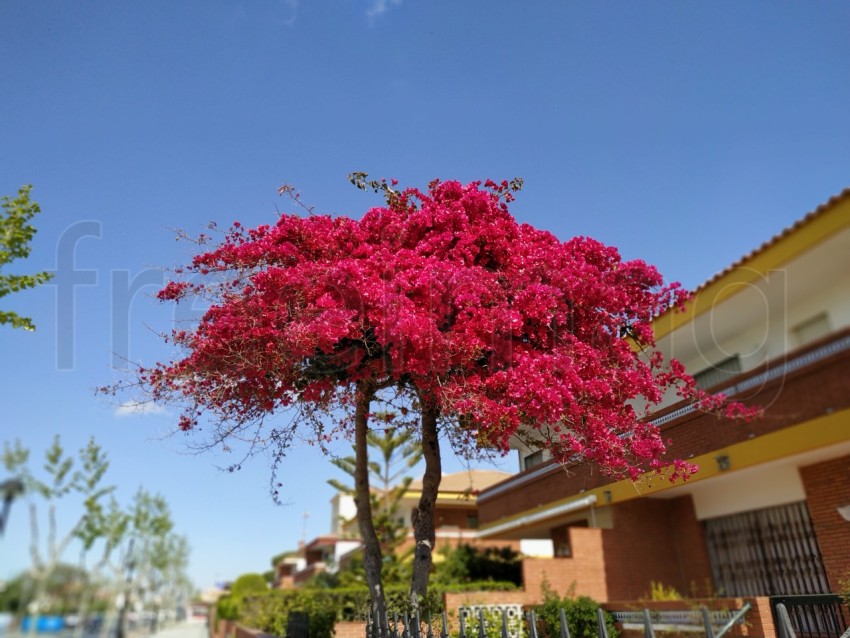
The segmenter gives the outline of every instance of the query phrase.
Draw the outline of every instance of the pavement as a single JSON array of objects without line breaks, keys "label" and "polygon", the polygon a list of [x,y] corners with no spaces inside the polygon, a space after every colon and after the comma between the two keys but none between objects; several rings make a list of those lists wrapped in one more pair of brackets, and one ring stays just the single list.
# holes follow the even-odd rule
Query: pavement
[{"label": "pavement", "polygon": [[[128,638],[208,638],[208,628],[204,622],[182,622],[175,624],[169,624],[155,633],[139,628],[130,631]],[[61,631],[59,632],[40,632],[35,634],[36,638],[73,638],[74,634],[72,631]],[[28,633],[0,631],[0,638],[30,638]],[[101,634],[86,634],[83,638],[101,638]]]},{"label": "pavement", "polygon": [[208,629],[205,623],[201,622],[183,622],[173,625],[168,625],[154,634],[142,632],[136,633],[130,638],[206,638],[208,634]]}]

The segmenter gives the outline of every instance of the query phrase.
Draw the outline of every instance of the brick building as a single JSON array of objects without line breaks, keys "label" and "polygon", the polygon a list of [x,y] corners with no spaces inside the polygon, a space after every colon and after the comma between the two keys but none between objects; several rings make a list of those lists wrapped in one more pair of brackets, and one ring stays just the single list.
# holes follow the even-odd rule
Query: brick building
[{"label": "brick building", "polygon": [[764,408],[764,418],[748,423],[724,421],[681,404],[668,405],[651,416],[661,427],[671,458],[689,459],[701,468],[686,484],[647,475],[639,482],[611,481],[587,464],[564,468],[547,461],[545,450],[519,449],[520,472],[482,491],[478,498],[479,536],[490,540],[550,540],[552,557],[528,559],[525,566],[526,593],[538,591],[544,578],[556,591],[566,591],[570,586],[601,601],[632,600],[647,596],[652,581],[694,596],[762,596],[835,592],[850,572],[850,306],[850,192],[848,188],[698,288],[687,313],[668,312],[654,321],[658,347],[668,356],[680,360],[703,387]]}]

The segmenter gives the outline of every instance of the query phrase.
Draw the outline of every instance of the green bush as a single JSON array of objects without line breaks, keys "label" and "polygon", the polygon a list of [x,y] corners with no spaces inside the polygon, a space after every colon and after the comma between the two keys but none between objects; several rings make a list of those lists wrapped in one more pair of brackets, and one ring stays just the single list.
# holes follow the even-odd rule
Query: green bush
[{"label": "green bush", "polygon": [[276,591],[246,599],[241,619],[243,624],[277,636],[285,637],[290,616],[294,612],[307,613],[309,621],[308,630],[311,638],[332,638],[334,625],[337,619],[336,601],[320,592],[305,590],[292,590],[284,592]]},{"label": "green bush", "polygon": [[514,591],[520,588],[514,582],[506,581],[485,580],[483,581],[476,581],[461,583],[451,583],[451,584],[429,587],[429,591],[432,589],[436,591],[453,593],[462,592],[489,591]]},{"label": "green bush", "polygon": [[[295,611],[309,614],[309,629],[311,638],[331,638],[335,622],[347,620],[364,620],[368,615],[370,607],[369,589],[361,586],[335,589],[311,588],[284,590],[269,590],[250,596],[239,598],[232,593],[219,600],[218,607],[219,618],[237,620],[242,624],[284,638],[290,615]],[[423,623],[429,615],[437,622],[442,609],[443,594],[447,591],[495,591],[516,589],[515,584],[486,581],[482,583],[466,583],[447,586],[433,586],[420,604]],[[410,612],[409,586],[396,585],[384,588],[390,614],[396,614],[400,617]]]},{"label": "green bush", "polygon": [[244,598],[248,596],[262,593],[269,590],[268,584],[266,579],[263,575],[255,573],[248,573],[240,576],[235,580],[230,589],[230,595],[239,598]]},{"label": "green bush", "polygon": [[[491,610],[483,613],[484,627],[484,631],[486,638],[501,638],[501,632],[503,619],[501,611]],[[479,626],[481,622],[481,616],[477,614],[466,616],[464,623],[464,635],[470,638],[477,638],[479,635]],[[455,625],[456,629],[450,633],[452,638],[457,638],[460,634],[460,621],[458,618]],[[522,618],[514,618],[513,621],[514,628],[525,626],[524,625]],[[511,630],[511,619],[507,619]],[[521,630],[520,635],[526,633]]]},{"label": "green bush", "polygon": [[247,597],[265,594],[269,591],[268,585],[263,575],[250,573],[239,576],[231,586],[230,593],[220,598],[216,605],[216,618],[226,620],[241,620],[244,602]]},{"label": "green bush", "polygon": [[440,551],[444,559],[435,566],[434,583],[449,586],[457,583],[480,582],[489,580],[514,583],[517,587],[522,584],[522,560],[520,554],[509,547],[495,548],[496,547],[482,548],[474,547],[467,544],[463,544],[455,548],[444,548]]},{"label": "green bush", "polygon": [[216,604],[216,618],[223,620],[238,620],[241,612],[241,606],[239,601],[229,594],[219,598]]},{"label": "green bush", "polygon": [[[597,638],[597,610],[601,607],[593,600],[585,596],[574,598],[566,597],[562,598],[550,591],[546,591],[544,595],[544,603],[534,609],[537,620],[538,635],[542,638],[560,638],[560,608],[564,609],[571,638]],[[617,638],[618,634],[613,618],[608,612],[604,612],[606,626],[609,638]]]}]

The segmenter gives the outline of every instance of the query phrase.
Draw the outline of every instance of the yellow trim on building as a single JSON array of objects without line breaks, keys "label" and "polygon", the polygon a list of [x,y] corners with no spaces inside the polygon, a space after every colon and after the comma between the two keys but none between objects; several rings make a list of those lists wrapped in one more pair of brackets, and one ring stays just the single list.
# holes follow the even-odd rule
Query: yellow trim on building
[{"label": "yellow trim on building", "polygon": [[762,278],[769,272],[778,268],[796,258],[832,236],[850,227],[850,198],[844,198],[838,202],[788,234],[755,254],[696,292],[694,298],[688,303],[686,312],[671,309],[655,319],[653,323],[655,338],[659,339],[693,320],[698,316],[710,310],[718,303],[745,289],[749,284]]},{"label": "yellow trim on building", "polygon": [[[435,503],[450,505],[461,503],[459,504],[475,506],[476,502],[476,497],[467,492],[457,492],[453,493],[439,492]],[[422,494],[421,490],[411,490],[404,493],[404,499],[420,499]]]},{"label": "yellow trim on building", "polygon": [[[734,444],[688,460],[701,468],[687,483],[696,482],[797,454],[814,450],[850,440],[850,409],[846,409],[751,439]],[[488,529],[567,504],[595,494],[597,507],[626,501],[681,486],[683,481],[671,482],[665,478],[652,473],[645,473],[638,482],[623,480],[590,490],[500,519],[481,526],[478,532],[485,536]],[[721,455],[729,458],[729,469],[721,472],[715,459]]]}]

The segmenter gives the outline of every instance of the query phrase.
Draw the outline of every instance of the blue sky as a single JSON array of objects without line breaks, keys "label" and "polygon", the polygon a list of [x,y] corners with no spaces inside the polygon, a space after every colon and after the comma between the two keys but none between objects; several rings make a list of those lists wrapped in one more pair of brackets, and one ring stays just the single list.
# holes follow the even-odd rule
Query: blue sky
[{"label": "blue sky", "polygon": [[[174,314],[151,299],[165,267],[179,265],[192,254],[190,245],[174,241],[174,228],[197,234],[210,221],[272,222],[289,204],[277,197],[277,186],[291,182],[318,211],[357,216],[379,201],[350,187],[345,176],[356,169],[421,187],[434,177],[466,180],[523,176],[526,186],[511,210],[518,219],[550,230],[563,239],[587,234],[658,266],[666,278],[694,287],[850,184],[850,3],[834,1],[708,2],[414,2],[410,0],[98,1],[72,2],[0,2],[0,193],[11,194],[28,182],[42,207],[32,257],[7,271],[59,270],[54,284],[3,299],[3,307],[34,317],[37,333],[0,329],[0,440],[19,439],[39,454],[57,431],[72,450],[94,435],[113,459],[109,475],[126,502],[139,485],[168,497],[179,532],[187,534],[194,549],[191,573],[198,586],[268,568],[270,556],[328,530],[331,465],[314,449],[299,447],[283,470],[285,507],[274,506],[268,495],[268,467],[260,458],[233,475],[217,469],[233,460],[224,454],[191,455],[184,435],[168,437],[176,417],[172,411],[123,417],[92,389],[121,378],[124,359],[149,363],[168,355],[155,333],[170,329]],[[17,504],[0,547],[0,580],[26,567],[28,530],[24,508]]]}]

